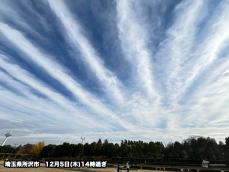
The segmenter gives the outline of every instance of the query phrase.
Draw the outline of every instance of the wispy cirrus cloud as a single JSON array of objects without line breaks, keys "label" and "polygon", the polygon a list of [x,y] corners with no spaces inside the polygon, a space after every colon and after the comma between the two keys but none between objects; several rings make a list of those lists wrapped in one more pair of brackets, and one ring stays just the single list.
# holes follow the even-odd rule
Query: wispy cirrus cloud
[{"label": "wispy cirrus cloud", "polygon": [[[33,142],[42,139],[49,143],[57,143],[65,141],[78,142],[81,135],[87,136],[87,141],[93,141],[99,138],[108,139],[115,142],[124,139],[160,140],[167,142],[174,140],[181,140],[191,135],[211,136],[221,140],[228,134],[229,68],[229,34],[228,29],[229,5],[228,1],[192,1],[188,0],[180,1],[139,1],[125,0],[109,1],[105,3],[96,2],[87,4],[83,1],[73,2],[62,0],[53,1],[43,0],[39,5],[35,2],[26,3],[18,1],[16,6],[11,0],[3,1],[0,10],[0,132],[3,133],[12,128],[16,136],[10,142],[15,143]],[[105,16],[109,24],[109,28],[104,22],[103,18],[98,16]],[[117,55],[117,65],[112,65],[113,59]],[[96,10],[89,8],[96,4]],[[108,14],[109,10],[113,10]]]},{"label": "wispy cirrus cloud", "polygon": [[92,46],[89,41],[83,34],[83,29],[79,23],[76,18],[74,18],[65,4],[64,1],[59,0],[55,2],[51,1],[48,1],[51,8],[61,22],[65,32],[66,38],[69,43],[73,49],[77,49],[81,53],[84,58],[79,60],[85,61],[85,62],[90,69],[95,75],[101,83],[101,86],[105,88],[108,93],[108,96],[112,98],[115,102],[119,104],[124,102],[124,96],[125,96],[121,89],[122,85],[114,74],[104,66],[104,63],[96,51]]},{"label": "wispy cirrus cloud", "polygon": [[[30,112],[35,112],[41,115],[42,115],[42,111],[48,110],[45,113],[49,112],[51,114],[42,116],[44,121],[46,117],[48,118],[52,117],[52,119],[67,120],[72,120],[76,119],[77,121],[82,120],[82,124],[88,122],[86,123],[96,124],[88,117],[92,115],[80,111],[80,107],[67,99],[58,93],[57,93],[51,89],[46,85],[35,78],[30,74],[28,72],[13,64],[8,63],[2,59],[7,59],[1,55],[2,60],[0,60],[4,70],[11,74],[20,81],[29,84],[27,85],[45,95],[48,99],[43,99],[32,94],[30,90],[20,83],[14,80],[5,74],[1,73],[1,80],[5,80],[5,82],[22,92],[26,96],[15,95],[7,91],[2,92],[1,96],[3,101],[7,101],[6,105],[10,106],[9,102],[13,103],[16,109],[20,109],[20,107],[25,111],[29,110]],[[31,114],[30,119],[31,118],[34,118]],[[1,105],[5,104],[2,101]],[[68,116],[64,115],[68,114]],[[108,126],[105,127],[108,128]]]},{"label": "wispy cirrus cloud", "polygon": [[139,20],[139,18],[134,11],[134,6],[132,1],[118,1],[116,2],[117,6],[117,25],[119,33],[118,37],[119,37],[123,52],[125,53],[124,57],[128,59],[128,60],[132,65],[134,69],[133,76],[134,79],[139,88],[141,88],[143,93],[147,95],[153,96],[157,97],[153,75],[152,55],[148,49],[148,43],[147,34],[144,28],[141,24],[142,24]]},{"label": "wispy cirrus cloud", "polygon": [[[0,29],[4,35],[8,38],[8,40],[12,42],[14,46],[15,46],[23,53],[25,53],[25,56],[26,60],[30,60],[41,66],[46,72],[61,83],[72,92],[73,95],[81,102],[88,106],[94,111],[98,113],[100,115],[108,115],[114,120],[118,121],[124,127],[129,127],[124,123],[125,122],[118,119],[120,118],[116,115],[100,102],[97,98],[92,95],[86,90],[83,89],[79,83],[71,77],[65,69],[60,65],[54,61],[50,60],[53,59],[48,55],[43,53],[37,48],[29,41],[19,32],[17,30],[13,29],[8,26],[4,24],[1,24],[1,29]],[[17,44],[18,40],[20,40],[20,44]],[[56,98],[57,101],[60,98]]]}]

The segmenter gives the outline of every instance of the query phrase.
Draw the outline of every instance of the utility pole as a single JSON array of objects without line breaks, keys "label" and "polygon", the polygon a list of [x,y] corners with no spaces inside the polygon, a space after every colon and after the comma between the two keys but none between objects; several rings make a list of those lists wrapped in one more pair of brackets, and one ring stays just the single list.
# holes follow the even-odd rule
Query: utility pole
[{"label": "utility pole", "polygon": [[2,143],[1,146],[4,146],[7,140],[10,136],[11,136],[13,135],[9,132],[5,134],[5,138]]},{"label": "utility pole", "polygon": [[82,153],[81,154],[83,155],[81,155],[83,158],[84,150],[84,143],[85,137],[83,137],[81,136],[82,149]]},{"label": "utility pole", "polygon": [[82,143],[83,145],[83,143],[85,139],[86,138],[81,136]]}]

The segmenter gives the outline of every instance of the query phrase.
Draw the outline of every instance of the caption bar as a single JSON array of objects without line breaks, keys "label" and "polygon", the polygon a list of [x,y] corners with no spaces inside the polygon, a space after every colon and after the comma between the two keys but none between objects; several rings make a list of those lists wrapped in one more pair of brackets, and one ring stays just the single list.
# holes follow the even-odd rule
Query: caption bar
[{"label": "caption bar", "polygon": [[[50,168],[106,168],[107,165],[107,161],[45,161],[45,166],[43,167]],[[9,160],[5,160],[4,163],[4,167],[9,168],[36,168],[40,167],[41,163],[38,161],[19,161]]]}]

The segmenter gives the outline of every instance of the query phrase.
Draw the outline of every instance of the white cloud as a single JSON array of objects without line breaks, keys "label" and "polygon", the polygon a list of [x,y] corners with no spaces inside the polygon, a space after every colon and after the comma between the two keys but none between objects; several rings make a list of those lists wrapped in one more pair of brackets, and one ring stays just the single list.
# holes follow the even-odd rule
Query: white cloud
[{"label": "white cloud", "polygon": [[[86,105],[98,114],[104,117],[104,115],[108,116],[113,120],[118,121],[116,122],[123,126],[122,127],[126,128],[133,127],[128,122],[118,119],[120,118],[100,102],[96,97],[91,94],[72,78],[64,68],[56,62],[50,59],[53,59],[48,55],[44,53],[43,53],[37,48],[25,37],[18,31],[12,28],[5,24],[1,23],[0,26],[0,32],[2,32],[8,39],[16,47],[26,55],[23,56],[27,59],[35,62],[40,66],[50,75],[54,78],[56,79],[72,92],[73,95],[80,101]],[[17,43],[20,42],[20,44]]]},{"label": "white cloud", "polygon": [[[77,78],[77,72],[74,72],[55,60],[55,53],[46,49],[50,47],[39,46],[40,42],[36,40],[36,35],[31,39],[26,33],[33,29],[28,22],[20,17],[12,18],[18,15],[15,11],[7,16],[13,20],[19,20],[20,27],[27,27],[21,32],[13,23],[4,21],[1,14],[7,15],[7,11],[12,12],[10,4],[4,4],[5,8],[0,7],[0,33],[0,124],[5,123],[0,127],[0,132],[4,133],[7,127],[14,127],[16,134],[11,143],[27,140],[34,141],[44,139],[51,143],[68,141],[73,142],[78,142],[81,135],[85,135],[88,142],[93,141],[99,138],[107,138],[112,141],[118,141],[122,139],[161,140],[166,143],[170,141],[181,140],[193,135],[213,136],[218,140],[223,140],[228,133],[229,91],[229,60],[227,51],[229,36],[228,28],[229,6],[228,2],[222,1],[213,6],[201,1],[180,1],[171,12],[163,12],[168,16],[158,16],[159,20],[167,20],[158,25],[166,32],[161,35],[161,42],[152,49],[152,42],[155,32],[155,28],[151,28],[152,24],[147,23],[149,18],[147,11],[141,11],[142,5],[149,10],[154,6],[150,0],[146,3],[123,0],[119,0],[115,3],[117,16],[108,16],[115,18],[117,27],[112,30],[112,34],[117,34],[117,39],[114,45],[122,48],[123,61],[132,67],[129,72],[133,78],[128,78],[128,86],[121,82],[102,60],[110,57],[102,57],[93,46],[80,24],[81,18],[68,9],[67,1],[62,1],[43,3],[46,9],[51,8],[50,13],[54,13],[61,24],[56,33],[62,32],[66,39],[64,43],[74,51],[80,51],[86,67],[85,72],[91,71],[104,91],[100,96],[93,94],[90,89],[82,86]],[[22,64],[16,62],[17,55],[12,58],[13,52],[20,56],[22,60],[33,64],[36,68],[57,81],[67,91],[72,94],[77,101],[72,100],[66,95],[43,80],[28,69],[23,68]],[[33,93],[34,89],[48,98],[43,98]],[[52,42],[51,37],[40,39]],[[167,5],[171,3],[160,2],[161,5]],[[111,98],[104,101],[104,95]],[[43,18],[42,14],[37,14],[39,18]],[[7,85],[16,90],[7,89]],[[43,25],[48,26],[44,24],[49,20],[43,20]],[[161,15],[155,11],[154,15]],[[171,10],[169,7],[162,10]],[[14,49],[12,53],[7,51]],[[164,22],[166,26],[162,26]],[[47,27],[46,31],[50,31]]]},{"label": "white cloud", "polygon": [[117,0],[117,25],[119,33],[118,36],[121,42],[122,49],[124,53],[124,57],[128,59],[129,63],[133,66],[134,70],[133,77],[136,84],[138,88],[141,88],[141,92],[145,93],[145,95],[151,98],[156,99],[158,98],[157,92],[154,81],[152,66],[152,57],[148,47],[147,33],[144,29],[144,25],[140,22],[133,10],[133,1],[121,0]]},{"label": "white cloud", "polygon": [[84,58],[81,60],[85,61],[88,66],[101,83],[102,87],[105,87],[106,90],[108,95],[109,96],[118,104],[122,104],[124,101],[124,95],[125,95],[121,89],[122,85],[116,76],[104,66],[104,63],[101,58],[96,51],[92,46],[89,41],[83,34],[83,29],[77,19],[72,16],[69,10],[64,3],[64,1],[58,0],[56,1],[48,1],[51,8],[61,22],[63,26],[65,34],[67,38],[66,38],[69,43],[73,48],[73,49],[77,48],[78,51],[80,51]]},{"label": "white cloud", "polygon": [[[95,124],[95,121],[93,121],[93,113],[91,114],[86,114],[82,111],[83,109],[80,110],[80,107],[63,96],[49,88],[49,87],[32,76],[26,71],[15,65],[8,63],[4,60],[2,60],[6,58],[2,55],[1,54],[0,64],[1,68],[5,69],[7,72],[19,80],[27,84],[33,88],[39,91],[49,98],[50,100],[44,100],[38,99],[40,98],[35,97],[26,91],[23,87],[15,85],[15,82],[13,85],[18,89],[20,89],[25,92],[25,94],[30,97],[25,97],[24,99],[19,96],[12,98],[12,93],[9,97],[9,92],[5,95],[6,91],[1,91],[2,95],[1,96],[3,101],[8,103],[10,106],[10,103],[17,102],[13,105],[17,107],[17,104],[19,104],[18,109],[24,101],[24,110],[28,109],[32,107],[36,109],[33,109],[37,111],[40,109],[44,109],[48,110],[50,108],[44,107],[46,108],[42,107],[45,105],[53,108],[52,109],[52,110],[48,116],[48,118],[50,114],[53,118],[59,118],[62,120],[65,118],[70,119],[73,123],[75,119],[79,124],[81,122],[86,124],[87,125],[91,123],[91,125]],[[51,100],[55,103],[54,105],[49,101]],[[10,77],[6,79],[9,83]],[[34,106],[34,102],[36,102],[35,107]],[[66,117],[67,113],[69,115]],[[54,109],[58,109],[57,111]],[[80,121],[80,119],[82,120],[84,121]],[[8,101],[6,101],[7,100],[8,97]],[[56,112],[59,111],[59,113]],[[4,98],[6,95],[5,99]],[[107,127],[109,126],[104,126]]]},{"label": "white cloud", "polygon": [[217,58],[218,58],[221,51],[226,42],[228,41],[229,37],[229,33],[227,29],[229,27],[229,23],[227,19],[229,16],[228,12],[229,4],[227,3],[221,3],[217,9],[214,13],[212,18],[208,20],[207,26],[206,33],[203,39],[199,42],[198,41],[199,46],[196,46],[196,50],[192,50],[194,51],[191,55],[191,57],[189,61],[185,64],[183,70],[189,71],[187,72],[186,72],[182,79],[185,79],[184,86],[180,96],[183,96],[182,93],[188,90],[199,76],[214,63]]},{"label": "white cloud", "polygon": [[203,5],[203,1],[194,0],[192,1],[183,1],[177,5],[173,12],[174,16],[174,21],[171,25],[166,32],[165,38],[160,44],[157,51],[156,55],[156,59],[160,62],[157,64],[158,72],[162,71],[161,78],[158,78],[159,82],[163,82],[166,87],[163,94],[170,103],[170,106],[173,106],[173,108],[176,108],[178,102],[178,97],[180,90],[184,85],[182,75],[186,73],[186,71],[183,71],[183,65],[189,58],[193,50],[193,43],[195,40],[196,33],[199,29],[199,25],[203,17],[202,15],[204,10]]}]

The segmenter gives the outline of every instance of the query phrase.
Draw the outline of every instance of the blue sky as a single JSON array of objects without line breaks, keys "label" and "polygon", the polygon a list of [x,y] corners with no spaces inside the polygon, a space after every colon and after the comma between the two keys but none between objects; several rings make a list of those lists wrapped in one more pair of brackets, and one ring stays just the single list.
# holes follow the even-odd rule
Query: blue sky
[{"label": "blue sky", "polygon": [[5,132],[12,130],[13,135],[8,143],[18,144],[43,140],[47,143],[61,143],[65,141],[73,143],[79,142],[81,136],[85,136],[87,142],[95,141],[99,138],[117,142],[123,139],[144,140],[159,140],[165,142],[184,139],[190,136],[210,136],[222,141],[229,132],[229,32],[229,1],[201,0],[145,0],[141,1],[123,0],[112,1],[102,0],[94,1],[74,0],[22,0],[18,1],[8,0],[1,0],[0,9],[0,132],[2,140]]}]

